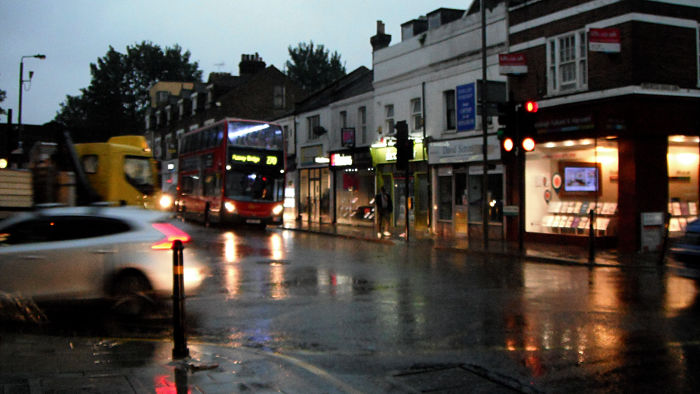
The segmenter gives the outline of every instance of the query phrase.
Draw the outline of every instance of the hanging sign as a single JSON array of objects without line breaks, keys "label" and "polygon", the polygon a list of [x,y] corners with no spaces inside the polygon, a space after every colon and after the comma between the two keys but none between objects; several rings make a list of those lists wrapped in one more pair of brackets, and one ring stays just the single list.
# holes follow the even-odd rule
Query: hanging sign
[{"label": "hanging sign", "polygon": [[589,32],[589,50],[592,52],[619,53],[621,50],[621,45],[620,41],[621,37],[619,28],[600,28],[602,29],[591,28]]},{"label": "hanging sign", "polygon": [[525,53],[515,53],[511,54],[499,54],[499,75],[516,74],[525,74],[528,72],[527,59]]}]

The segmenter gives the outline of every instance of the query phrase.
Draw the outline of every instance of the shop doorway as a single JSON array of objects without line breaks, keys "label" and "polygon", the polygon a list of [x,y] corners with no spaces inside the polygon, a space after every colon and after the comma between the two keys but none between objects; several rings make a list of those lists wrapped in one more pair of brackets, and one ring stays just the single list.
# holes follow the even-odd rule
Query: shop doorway
[{"label": "shop doorway", "polygon": [[302,221],[310,223],[330,223],[330,170],[327,168],[318,168],[316,169],[301,170],[300,179],[300,214]]}]

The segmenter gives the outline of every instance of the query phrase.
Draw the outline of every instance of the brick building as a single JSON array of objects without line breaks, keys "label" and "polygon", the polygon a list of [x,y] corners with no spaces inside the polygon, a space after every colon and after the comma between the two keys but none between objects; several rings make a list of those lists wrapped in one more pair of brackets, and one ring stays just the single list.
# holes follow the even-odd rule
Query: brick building
[{"label": "brick building", "polygon": [[[680,233],[687,222],[698,216],[698,163],[700,124],[700,2],[689,0],[546,0],[542,1],[511,1],[509,9],[509,54],[525,54],[527,73],[509,75],[509,91],[513,101],[538,100],[539,106],[535,121],[537,148],[525,157],[525,239],[584,242],[589,238],[590,212],[594,207],[594,232],[601,240],[627,251],[659,249],[660,218],[670,211],[670,232]],[[508,204],[519,203],[518,180],[511,161],[506,184]],[[508,239],[517,238],[513,219],[509,219]]]},{"label": "brick building", "polygon": [[300,87],[274,66],[267,66],[258,54],[251,55],[243,54],[239,66],[239,76],[234,76],[229,73],[211,73],[206,83],[193,83],[166,81],[158,82],[151,87],[151,107],[145,121],[146,135],[152,145],[155,158],[161,162],[162,186],[166,192],[176,185],[178,140],[184,133],[213,123],[226,117],[256,120],[273,120],[293,110],[295,101],[304,98],[304,92]]}]

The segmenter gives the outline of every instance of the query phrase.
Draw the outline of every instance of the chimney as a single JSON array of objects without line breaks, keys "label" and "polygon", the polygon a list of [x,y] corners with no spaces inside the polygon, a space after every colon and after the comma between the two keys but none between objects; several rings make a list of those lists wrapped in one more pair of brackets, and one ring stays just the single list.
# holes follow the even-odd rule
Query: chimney
[{"label": "chimney", "polygon": [[385,25],[381,20],[377,20],[377,34],[371,37],[370,40],[373,50],[374,51],[384,48],[388,47],[391,41],[391,35],[385,34]]},{"label": "chimney", "polygon": [[242,77],[246,77],[251,76],[265,69],[266,64],[259,55],[258,53],[253,54],[241,54],[241,61],[239,64],[239,75]]}]

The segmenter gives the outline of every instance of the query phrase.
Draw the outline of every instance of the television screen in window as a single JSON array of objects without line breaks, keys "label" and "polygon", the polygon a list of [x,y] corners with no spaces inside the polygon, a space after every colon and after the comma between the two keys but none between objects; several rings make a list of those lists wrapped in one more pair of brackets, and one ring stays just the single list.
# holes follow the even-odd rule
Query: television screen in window
[{"label": "television screen in window", "polygon": [[564,183],[563,187],[566,192],[594,192],[598,191],[599,180],[598,179],[599,176],[597,167],[583,166],[566,166],[564,169]]}]

